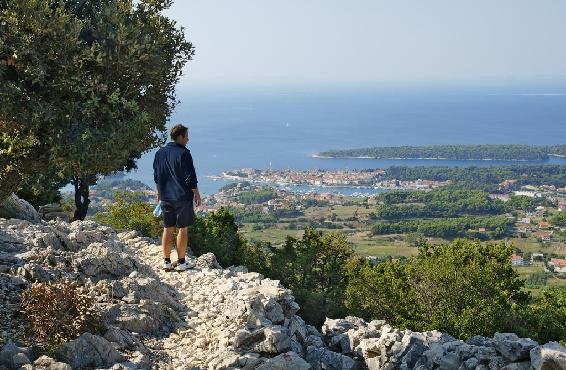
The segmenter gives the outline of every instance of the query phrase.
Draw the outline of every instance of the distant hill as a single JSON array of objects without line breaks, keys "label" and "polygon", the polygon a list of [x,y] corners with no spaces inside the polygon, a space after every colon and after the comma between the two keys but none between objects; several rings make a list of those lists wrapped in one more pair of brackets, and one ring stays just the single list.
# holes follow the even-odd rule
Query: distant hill
[{"label": "distant hill", "polygon": [[518,160],[541,161],[548,160],[550,156],[566,156],[566,145],[544,145],[494,144],[484,144],[480,145],[447,145],[413,146],[371,147],[366,148],[335,150],[329,150],[315,154],[316,157],[331,158],[365,158],[388,159],[435,159],[458,160]]}]

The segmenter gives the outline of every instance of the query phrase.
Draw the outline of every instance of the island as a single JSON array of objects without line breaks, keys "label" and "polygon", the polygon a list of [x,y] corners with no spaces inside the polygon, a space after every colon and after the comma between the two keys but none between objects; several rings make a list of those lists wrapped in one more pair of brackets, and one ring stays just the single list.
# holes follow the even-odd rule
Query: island
[{"label": "island", "polygon": [[480,145],[440,145],[418,146],[399,146],[373,147],[353,149],[330,150],[314,154],[313,156],[319,158],[362,158],[385,159],[431,159],[454,160],[494,160],[517,161],[544,161],[548,160],[550,156],[555,156],[566,157],[566,145],[532,145],[510,144],[482,144]]}]

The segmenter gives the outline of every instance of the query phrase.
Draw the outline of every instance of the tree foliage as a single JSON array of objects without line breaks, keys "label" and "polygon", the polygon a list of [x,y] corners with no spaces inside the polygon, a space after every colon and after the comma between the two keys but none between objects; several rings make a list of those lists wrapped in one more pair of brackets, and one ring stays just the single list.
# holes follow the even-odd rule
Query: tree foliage
[{"label": "tree foliage", "polygon": [[347,261],[353,256],[353,249],[343,233],[331,232],[326,234],[307,226],[301,238],[295,238],[288,236],[284,244],[277,248],[272,248],[269,268],[270,270],[269,276],[282,282],[284,286],[292,289],[303,310],[303,317],[309,322],[320,326],[326,317],[337,317],[345,313],[343,303],[346,284],[345,268]]},{"label": "tree foliage", "polygon": [[[91,1],[69,0],[5,0],[0,8],[0,120],[14,125],[31,148],[18,149],[20,137],[4,138],[0,154],[0,161],[10,154],[3,148],[15,148],[18,157],[11,171],[18,171],[23,178],[34,173],[25,164],[31,160],[32,153],[41,153],[41,161],[54,168],[51,174],[64,181],[72,180],[80,186],[76,189],[88,200],[88,186],[94,182],[97,175],[135,167],[134,161],[144,152],[162,143],[165,124],[176,103],[175,88],[183,67],[193,54],[193,46],[185,40],[183,29],[161,13],[172,2],[165,0],[143,0],[134,3],[128,0],[105,0]],[[17,185],[2,181],[0,189],[17,190]],[[0,180],[6,178],[5,170],[0,176]]]},{"label": "tree foliage", "polygon": [[425,192],[421,191],[397,191],[380,195],[379,199],[383,201],[384,205],[378,208],[376,215],[380,218],[390,220],[409,218],[421,218],[425,217],[436,218],[440,218],[453,217],[463,215],[473,215],[500,214],[505,211],[504,205],[502,201],[490,198],[488,193],[480,190],[457,189],[449,188],[447,189],[437,189]]},{"label": "tree foliage", "polygon": [[558,145],[544,146],[509,144],[505,145],[499,144],[485,144],[481,145],[441,145],[419,146],[375,147],[355,149],[337,150],[332,150],[320,153],[318,155],[336,158],[349,157],[366,157],[386,159],[395,159],[399,158],[408,159],[424,158],[433,159],[468,160],[483,160],[487,159],[500,160],[547,160],[550,155],[562,155],[566,150],[566,145]]},{"label": "tree foliage", "polygon": [[209,252],[214,253],[219,263],[223,266],[237,265],[240,261],[241,251],[245,242],[238,232],[238,228],[235,222],[234,217],[226,208],[220,208],[219,210],[212,212],[206,217],[197,217],[195,224],[189,227],[189,245],[196,256]]},{"label": "tree foliage", "polygon": [[238,202],[249,205],[256,204],[264,203],[271,199],[275,198],[277,194],[275,190],[270,188],[262,188],[254,190],[240,193],[237,198]]},{"label": "tree foliage", "polygon": [[352,261],[348,269],[349,281],[347,291],[346,305],[352,313],[370,319],[385,319],[394,324],[414,330],[440,330],[462,338],[474,335],[491,335],[496,331],[509,330],[513,324],[510,318],[515,304],[523,304],[529,296],[521,291],[523,283],[511,266],[510,259],[512,248],[499,244],[483,244],[465,240],[457,240],[451,243],[440,245],[422,245],[417,256],[404,262],[396,261],[383,261],[374,266],[363,260]]},{"label": "tree foliage", "polygon": [[427,167],[423,166],[409,167],[392,166],[386,169],[382,179],[387,179],[403,181],[412,181],[420,179],[425,179],[439,181],[453,181],[453,187],[469,189],[481,189],[487,191],[498,191],[500,182],[512,179],[517,180],[516,186],[529,185],[553,185],[557,187],[562,187],[566,186],[565,165],[514,165],[487,167],[457,167],[435,166]]},{"label": "tree foliage", "polygon": [[541,343],[545,343],[549,341],[566,341],[566,289],[562,288],[549,288],[543,290],[540,295],[534,298],[530,305],[519,306],[518,310],[520,319],[519,328],[519,334],[524,336],[531,337]]},{"label": "tree foliage", "polygon": [[552,216],[552,217],[550,220],[550,221],[553,225],[562,227],[566,227],[566,211],[561,211]]},{"label": "tree foliage", "polygon": [[[425,236],[448,238],[464,237],[484,239],[494,238],[499,238],[505,235],[513,221],[503,216],[465,216],[456,218],[422,219],[416,219],[386,222],[380,221],[376,222],[372,227],[371,232],[375,235],[381,235],[416,232]],[[486,232],[480,232],[479,228],[485,228]]]},{"label": "tree foliage", "polygon": [[105,211],[97,213],[95,217],[97,222],[111,226],[120,231],[135,230],[148,237],[157,237],[161,235],[163,227],[161,220],[153,215],[153,209],[151,205],[140,199],[144,198],[142,193],[132,192],[122,190],[114,191],[113,197],[114,202],[108,205]]}]

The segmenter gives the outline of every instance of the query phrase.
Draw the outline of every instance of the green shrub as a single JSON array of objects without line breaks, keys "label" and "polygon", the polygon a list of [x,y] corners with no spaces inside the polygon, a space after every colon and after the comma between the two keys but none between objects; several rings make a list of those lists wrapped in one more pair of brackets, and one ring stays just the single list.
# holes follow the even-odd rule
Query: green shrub
[{"label": "green shrub", "polygon": [[359,260],[349,265],[349,279],[346,297],[346,305],[352,313],[370,319],[384,319],[395,325],[421,331],[435,329],[447,332],[457,337],[464,338],[474,335],[491,335],[496,331],[507,331],[512,327],[511,316],[513,305],[525,302],[528,296],[521,291],[523,283],[511,266],[510,259],[512,248],[499,244],[482,245],[478,242],[463,240],[457,240],[449,244],[437,245],[424,244],[419,249],[419,254],[403,263],[399,261],[385,261],[373,266],[366,262]]},{"label": "green shrub", "polygon": [[222,207],[216,211],[211,213],[205,218],[197,217],[195,224],[189,227],[189,245],[196,256],[209,252],[214,253],[219,263],[223,266],[227,266],[240,263],[241,255],[241,250],[245,242],[238,232],[238,227],[235,222],[234,217],[226,208]]},{"label": "green shrub", "polygon": [[535,297],[529,305],[518,306],[516,309],[518,317],[518,327],[517,331],[521,336],[530,337],[542,343],[550,341],[566,341],[566,289],[562,288],[549,288],[543,290],[539,296]]},{"label": "green shrub", "polygon": [[161,219],[153,216],[153,206],[141,200],[141,193],[118,190],[113,193],[114,203],[108,205],[106,211],[97,213],[95,217],[97,222],[111,226],[119,231],[136,230],[144,236],[156,238],[162,235],[163,227]]},{"label": "green shrub", "polygon": [[271,278],[281,280],[282,284],[293,291],[297,301],[302,307],[303,317],[308,322],[314,325],[321,325],[326,317],[340,317],[345,315],[344,296],[347,283],[345,269],[347,262],[354,254],[352,246],[347,240],[345,234],[338,232],[323,233],[308,226],[300,239],[287,236],[286,242],[279,248],[272,247],[269,262],[269,270],[266,274]]}]

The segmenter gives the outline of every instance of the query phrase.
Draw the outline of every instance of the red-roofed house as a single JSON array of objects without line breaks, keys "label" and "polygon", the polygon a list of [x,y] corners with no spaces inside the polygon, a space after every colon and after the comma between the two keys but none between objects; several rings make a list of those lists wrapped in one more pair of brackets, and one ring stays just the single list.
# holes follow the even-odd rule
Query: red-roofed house
[{"label": "red-roofed house", "polygon": [[511,261],[513,266],[521,266],[524,264],[523,257],[519,255],[515,254],[514,253],[511,257]]},{"label": "red-roofed house", "polygon": [[542,238],[541,236],[543,242],[550,242],[551,240],[551,235],[553,234],[546,232],[542,234]]},{"label": "red-roofed house", "polygon": [[566,273],[566,259],[562,259],[552,258],[550,262],[549,261],[549,265],[552,265],[554,268],[554,272],[565,273]]},{"label": "red-roofed house", "polygon": [[550,227],[550,223],[546,221],[540,221],[538,225],[539,229],[548,229]]}]

